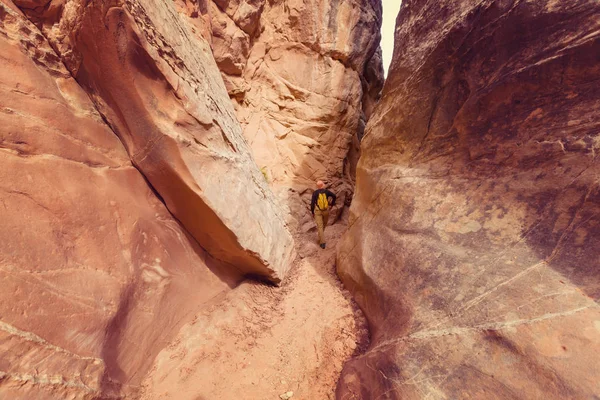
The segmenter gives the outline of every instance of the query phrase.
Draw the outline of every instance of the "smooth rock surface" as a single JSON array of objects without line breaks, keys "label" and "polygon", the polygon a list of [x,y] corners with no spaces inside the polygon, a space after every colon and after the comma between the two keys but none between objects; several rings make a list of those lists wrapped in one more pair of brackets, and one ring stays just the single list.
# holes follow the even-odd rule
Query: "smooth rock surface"
[{"label": "smooth rock surface", "polygon": [[87,399],[110,398],[133,391],[158,353],[174,336],[191,313],[209,305],[215,296],[227,293],[241,278],[236,270],[211,259],[180,226],[132,164],[121,142],[105,123],[86,94],[75,81],[38,29],[25,18],[10,1],[0,0],[0,222],[0,283],[0,399]]},{"label": "smooth rock surface", "polygon": [[91,97],[100,112],[124,143],[134,165],[142,172],[173,214],[211,255],[235,266],[245,273],[263,276],[274,282],[280,282],[293,260],[293,240],[287,228],[280,208],[252,158],[209,46],[199,31],[202,24],[192,26],[177,12],[185,5],[155,0],[95,1],[73,0],[38,0],[36,8],[28,7],[24,0],[16,0],[14,4],[22,6],[30,19],[38,24],[73,75]]},{"label": "smooth rock surface", "polygon": [[368,317],[372,336],[371,350],[346,366],[336,392],[339,399],[594,399],[600,396],[600,173],[600,3],[593,1],[404,0],[397,24],[395,54],[381,101],[368,124],[363,140],[349,230],[338,250],[338,271]]}]

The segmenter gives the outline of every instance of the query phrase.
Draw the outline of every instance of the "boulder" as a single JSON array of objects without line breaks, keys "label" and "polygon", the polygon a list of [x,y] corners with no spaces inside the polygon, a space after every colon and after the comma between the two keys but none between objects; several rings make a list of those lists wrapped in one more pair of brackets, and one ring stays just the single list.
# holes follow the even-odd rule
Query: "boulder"
[{"label": "boulder", "polygon": [[[199,243],[214,257],[235,266],[245,274],[260,276],[277,283],[284,277],[294,257],[292,238],[285,224],[281,209],[256,165],[245,140],[209,46],[200,34],[193,33],[187,19],[180,16],[174,3],[154,0],[114,1],[54,0],[44,8],[25,8],[30,19],[38,24],[78,82],[90,96],[98,110],[124,144],[134,165],[139,169],[173,214]],[[48,9],[59,9],[51,14]]]}]

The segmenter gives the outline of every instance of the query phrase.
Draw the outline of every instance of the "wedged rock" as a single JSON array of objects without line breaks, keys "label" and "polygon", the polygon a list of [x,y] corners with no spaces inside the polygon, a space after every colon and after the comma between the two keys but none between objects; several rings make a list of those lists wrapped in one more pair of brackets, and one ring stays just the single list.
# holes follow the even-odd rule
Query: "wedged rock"
[{"label": "wedged rock", "polygon": [[[199,33],[195,34],[172,2],[155,0],[119,0],[111,1],[57,0],[42,8],[23,8],[31,20],[38,23],[73,75],[90,95],[99,111],[122,140],[134,165],[142,172],[173,214],[212,256],[235,266],[245,273],[262,276],[274,282],[280,282],[293,260],[293,242],[277,202],[253,160],[209,47]],[[43,10],[59,8],[60,12],[49,14]]]},{"label": "wedged rock", "polygon": [[210,12],[212,23],[212,48],[214,57],[218,67],[225,77],[230,76],[241,76],[245,67],[250,49],[250,37],[242,30],[223,12],[212,2],[210,4]]},{"label": "wedged rock", "polygon": [[338,271],[368,317],[372,336],[371,350],[346,366],[337,390],[338,398],[419,399],[513,399],[592,399],[600,393],[600,240],[600,23],[600,3],[592,1],[454,1],[413,0],[403,2],[396,32],[396,49],[382,99],[368,123],[362,145],[349,229],[338,251]]},{"label": "wedged rock", "polygon": [[216,5],[232,19],[239,28],[249,35],[253,35],[258,27],[259,27],[261,15],[265,4],[265,0],[213,0]]},{"label": "wedged rock", "polygon": [[134,166],[119,139],[104,122],[87,95],[75,81],[38,29],[9,0],[0,0],[0,158],[0,283],[0,399],[87,399],[112,398],[133,392],[158,353],[174,336],[191,314],[204,307],[217,295],[226,292],[241,279],[238,271],[209,257],[171,215]]}]

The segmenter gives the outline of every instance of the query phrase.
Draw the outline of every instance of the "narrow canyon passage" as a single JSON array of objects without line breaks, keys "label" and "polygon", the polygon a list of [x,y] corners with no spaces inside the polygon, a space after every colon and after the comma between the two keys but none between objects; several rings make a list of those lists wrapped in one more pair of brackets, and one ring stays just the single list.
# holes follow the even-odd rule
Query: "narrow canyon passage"
[{"label": "narrow canyon passage", "polygon": [[316,234],[312,232],[297,238],[299,258],[281,287],[274,287],[255,282],[247,281],[226,295],[218,304],[195,315],[192,322],[183,327],[174,341],[159,354],[148,378],[144,382],[140,397],[145,400],[171,399],[184,400],[215,399],[279,399],[281,395],[293,392],[293,399],[333,399],[337,382],[344,362],[365,348],[368,340],[366,321],[349,294],[342,286],[335,272],[335,245],[346,227],[345,223],[339,222],[326,230],[330,243],[326,250],[320,249],[315,241]]},{"label": "narrow canyon passage", "polygon": [[[515,399],[588,400],[600,397],[600,81],[600,2],[593,0],[405,0],[396,19],[394,49],[385,85],[381,46],[382,4],[381,0],[0,0],[0,400],[279,400]],[[317,179],[338,195],[324,251],[316,244],[315,222],[308,207]]]},{"label": "narrow canyon passage", "polygon": [[[0,292],[0,399],[278,399],[284,393],[298,399],[332,399],[344,362],[365,347],[368,335],[363,318],[335,274],[335,245],[347,226],[342,221],[328,228],[328,249],[319,249],[307,203],[316,179],[323,179],[338,196],[339,210],[351,202],[359,136],[381,91],[382,73],[378,34],[381,9],[379,2],[338,1],[298,4],[291,9],[283,2],[216,2],[137,0],[0,0],[0,221],[0,275],[4,290]],[[248,274],[281,287],[243,280]]]}]

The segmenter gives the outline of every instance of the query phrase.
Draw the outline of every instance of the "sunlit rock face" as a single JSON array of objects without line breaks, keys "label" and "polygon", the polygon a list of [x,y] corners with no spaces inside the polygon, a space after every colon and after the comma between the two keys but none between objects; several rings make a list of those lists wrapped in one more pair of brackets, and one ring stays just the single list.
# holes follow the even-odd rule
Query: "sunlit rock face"
[{"label": "sunlit rock face", "polygon": [[241,277],[237,270],[211,258],[175,220],[132,163],[120,140],[105,123],[86,94],[73,78],[38,29],[25,18],[14,5],[3,1],[0,5],[0,174],[0,282],[0,399],[85,399],[110,398],[134,387],[160,350],[177,331],[182,322],[217,295],[228,291]]},{"label": "sunlit rock face", "polygon": [[[255,0],[251,1],[227,0],[192,2],[180,2],[180,9],[196,27],[196,35],[205,35],[210,30],[212,50],[257,164],[272,188],[287,207],[287,222],[293,227],[308,229],[313,226],[307,209],[316,179],[323,179],[340,197],[339,205],[350,202],[360,139],[366,122],[380,94],[383,80],[380,45],[381,4],[378,0],[324,1],[320,0],[276,1]],[[337,208],[336,219],[342,210]]]},{"label": "sunlit rock face", "polygon": [[[211,255],[235,266],[245,273],[260,275],[277,283],[284,277],[293,257],[293,243],[280,208],[255,163],[236,117],[208,43],[202,36],[193,33],[197,28],[180,15],[175,3],[152,0],[105,1],[61,0],[36,2],[37,7],[30,7],[26,0],[16,0],[15,4],[25,10],[29,19],[38,25],[71,73],[89,95],[104,118],[123,143],[132,161],[162,198],[170,211]],[[260,234],[256,234],[256,221],[260,224]]]},{"label": "sunlit rock face", "polygon": [[600,393],[600,230],[600,18],[600,3],[593,1],[451,1],[405,0],[397,23],[395,53],[381,101],[367,125],[357,169],[357,186],[350,217],[350,227],[338,252],[338,272],[368,316],[372,335],[371,350],[346,366],[338,387],[338,398],[417,399],[507,399],[511,398],[592,399]]}]

